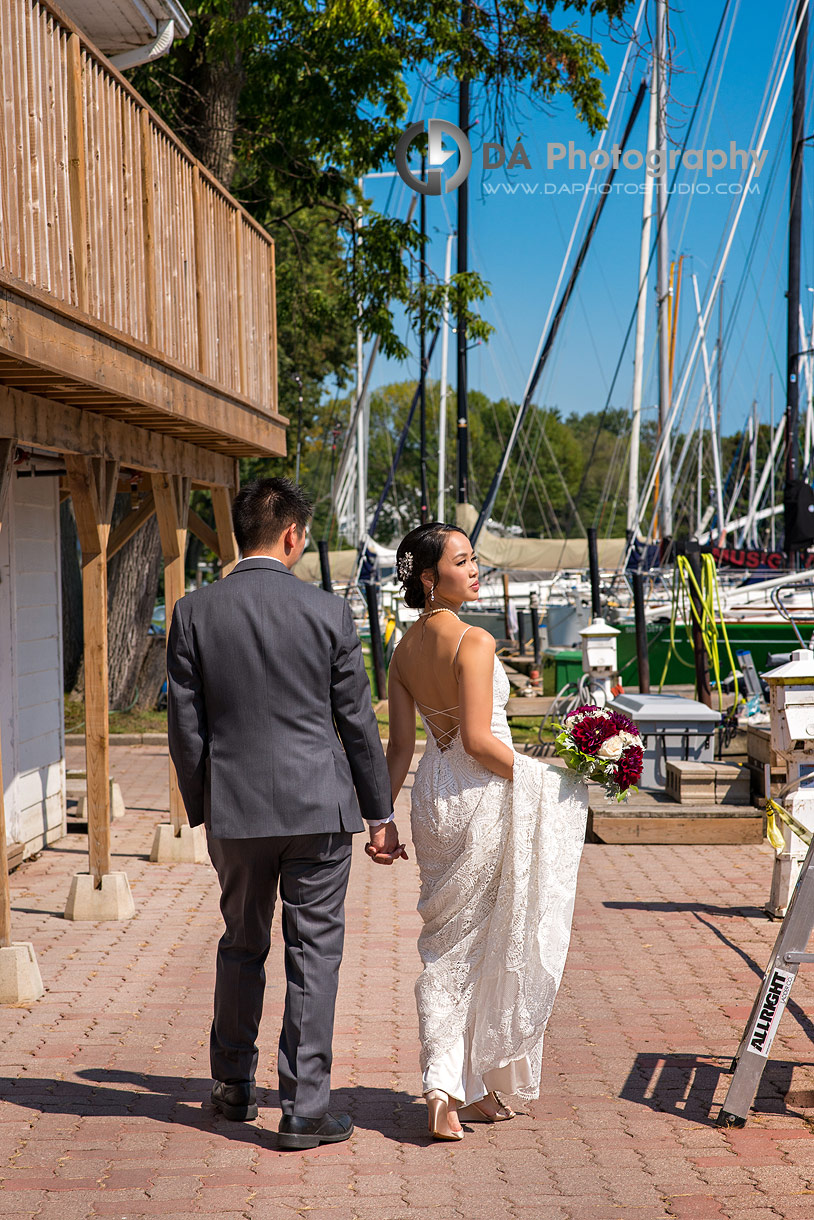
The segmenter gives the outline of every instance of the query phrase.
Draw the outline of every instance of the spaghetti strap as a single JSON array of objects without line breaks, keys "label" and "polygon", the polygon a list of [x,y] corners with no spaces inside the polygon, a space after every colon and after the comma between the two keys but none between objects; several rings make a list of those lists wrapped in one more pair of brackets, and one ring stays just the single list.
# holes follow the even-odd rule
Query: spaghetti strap
[{"label": "spaghetti strap", "polygon": [[[414,700],[426,725],[430,726],[432,736],[442,753],[449,748],[458,737],[460,722],[460,717],[454,714],[460,709],[458,703],[446,709],[438,709]],[[452,728],[446,729],[437,723],[435,717],[444,716],[455,722]],[[452,663],[454,667],[462,639],[472,626],[470,623],[463,631],[458,641]]]},{"label": "spaghetti strap", "polygon": [[453,666],[457,658],[458,652],[462,641],[464,637],[471,628],[472,624],[469,624],[462,633],[459,639],[455,652],[453,659]]}]

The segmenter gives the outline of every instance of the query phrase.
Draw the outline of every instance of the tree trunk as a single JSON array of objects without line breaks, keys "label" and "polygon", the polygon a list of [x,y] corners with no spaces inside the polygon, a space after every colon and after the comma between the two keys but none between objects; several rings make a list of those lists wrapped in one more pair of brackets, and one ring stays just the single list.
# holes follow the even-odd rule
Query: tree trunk
[{"label": "tree trunk", "polygon": [[[108,566],[108,628],[109,698],[111,710],[126,710],[138,696],[138,679],[150,642],[148,631],[154,608],[161,564],[161,546],[157,522],[154,515],[138,531],[110,560]],[[130,510],[130,496],[117,495],[113,518],[114,527]]]},{"label": "tree trunk", "polygon": [[136,700],[136,708],[141,711],[151,711],[156,709],[161,691],[167,677],[165,636],[149,636],[146,653],[138,677],[138,692]]},{"label": "tree trunk", "polygon": [[74,690],[83,656],[83,607],[80,557],[75,519],[71,500],[67,499],[60,504],[61,591],[62,599],[63,673],[63,689],[68,692]]},{"label": "tree trunk", "polygon": [[[234,144],[237,125],[238,104],[245,81],[242,51],[235,42],[230,54],[224,52],[205,58],[200,67],[200,78],[197,84],[198,93],[197,120],[195,124],[194,150],[204,164],[228,189],[231,185],[235,170]],[[232,0],[229,17],[234,24],[244,21],[251,9],[251,0]]]}]

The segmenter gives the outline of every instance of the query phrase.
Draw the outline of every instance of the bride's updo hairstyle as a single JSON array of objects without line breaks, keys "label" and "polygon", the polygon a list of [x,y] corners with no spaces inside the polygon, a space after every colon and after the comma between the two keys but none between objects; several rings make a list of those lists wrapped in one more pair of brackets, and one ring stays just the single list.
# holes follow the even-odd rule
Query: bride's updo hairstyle
[{"label": "bride's updo hairstyle", "polygon": [[420,575],[429,568],[434,572],[433,589],[439,581],[438,564],[450,533],[457,532],[468,538],[466,532],[458,526],[441,522],[428,522],[417,527],[404,537],[397,550],[396,561],[397,574],[404,588],[405,602],[410,609],[423,609],[427,596]]}]

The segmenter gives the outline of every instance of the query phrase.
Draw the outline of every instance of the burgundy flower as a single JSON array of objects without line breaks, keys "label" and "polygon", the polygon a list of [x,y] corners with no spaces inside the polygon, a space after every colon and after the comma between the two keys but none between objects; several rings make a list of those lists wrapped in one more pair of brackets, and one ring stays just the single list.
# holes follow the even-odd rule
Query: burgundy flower
[{"label": "burgundy flower", "polygon": [[639,730],[637,725],[631,720],[629,716],[623,716],[621,712],[616,712],[612,711],[613,722],[617,733],[632,733],[635,737],[639,737]]},{"label": "burgundy flower", "polygon": [[625,751],[614,769],[614,777],[621,791],[625,791],[633,784],[637,784],[641,777],[643,765],[643,750],[639,747],[630,747]]},{"label": "burgundy flower", "polygon": [[573,709],[567,713],[564,718],[565,720],[575,716],[590,712],[594,712],[600,710],[594,705],[582,705]]},{"label": "burgundy flower", "polygon": [[569,727],[569,733],[573,738],[578,748],[587,754],[594,755],[605,740],[615,735],[617,731],[611,719],[604,716],[585,716],[581,721]]}]

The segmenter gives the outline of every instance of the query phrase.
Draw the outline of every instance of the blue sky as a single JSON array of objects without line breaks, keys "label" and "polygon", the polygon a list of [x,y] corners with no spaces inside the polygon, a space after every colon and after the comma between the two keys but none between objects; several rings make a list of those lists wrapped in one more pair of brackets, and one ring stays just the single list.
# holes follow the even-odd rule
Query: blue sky
[{"label": "blue sky", "polygon": [[[494,134],[476,128],[472,136],[474,159],[470,178],[470,265],[490,283],[493,294],[481,310],[496,329],[489,342],[470,351],[470,388],[521,400],[581,198],[574,185],[587,182],[588,170],[545,167],[548,142],[573,143],[589,152],[599,144],[576,119],[566,98],[542,114],[526,106],[526,118],[507,130],[507,143],[520,136],[532,169],[483,171],[481,145]],[[753,194],[747,197],[725,275],[724,304],[723,431],[739,431],[756,398],[761,421],[769,421],[769,375],[774,372],[775,419],[782,413],[785,358],[786,225],[791,77],[790,66],[765,143],[768,152]],[[641,212],[641,195],[619,193],[609,198],[580,281],[534,401],[559,408],[563,415],[602,409],[635,301]],[[733,23],[727,25],[699,111],[689,146],[729,150],[730,141],[747,150],[752,144],[761,103],[789,7],[787,0],[732,0]],[[673,196],[669,209],[670,257],[685,255],[675,384],[696,327],[691,274],[697,275],[702,304],[706,299],[718,250],[738,195],[689,193]],[[682,143],[725,4],[686,0],[670,17],[675,45],[669,114],[671,134],[677,146]],[[811,240],[814,165],[805,157],[802,295],[809,328],[814,300],[814,246]],[[446,235],[455,222],[455,195],[428,198],[431,266],[442,274]],[[411,192],[398,180],[368,179],[365,192],[383,209],[389,197],[393,213],[405,216]],[[648,33],[642,30],[642,48],[620,101],[608,136],[619,136],[645,67]],[[648,370],[644,398],[646,416],[655,416],[655,295],[650,280],[647,346]],[[694,183],[736,191],[741,172],[727,168],[709,176],[683,167],[676,182],[687,193]],[[595,26],[609,69],[604,89],[609,102],[626,47]],[[626,351],[611,402],[616,407],[631,405],[632,342]],[[379,360],[373,375],[373,387],[415,375],[416,365]],[[415,117],[457,118],[457,104],[429,99]],[[646,101],[628,147],[645,150]],[[642,171],[620,168],[616,183],[632,188],[642,182]],[[701,390],[700,375],[695,376],[687,399],[692,412]],[[806,135],[814,131],[810,85]],[[450,343],[450,384],[454,384],[454,343]],[[430,373],[439,376],[440,343]]]}]

